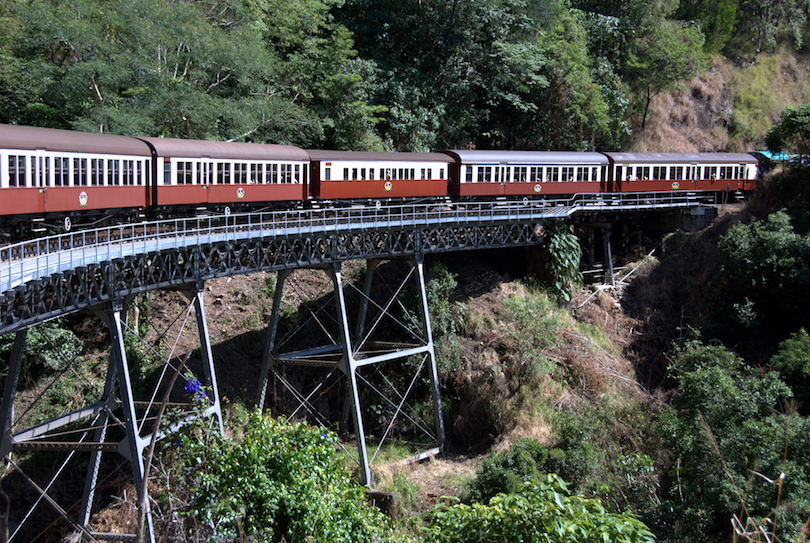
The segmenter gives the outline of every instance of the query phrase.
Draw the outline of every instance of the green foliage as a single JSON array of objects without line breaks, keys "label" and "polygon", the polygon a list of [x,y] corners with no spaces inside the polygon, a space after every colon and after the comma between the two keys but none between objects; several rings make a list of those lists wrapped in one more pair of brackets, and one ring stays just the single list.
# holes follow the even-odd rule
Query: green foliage
[{"label": "green foliage", "polygon": [[582,543],[627,542],[653,542],[654,537],[647,527],[633,515],[628,513],[616,514],[607,512],[598,500],[570,495],[564,480],[550,473],[545,479],[526,482],[517,493],[509,494],[498,494],[485,505],[480,503],[467,504],[442,504],[435,509],[426,532],[426,540],[439,543],[466,542],[559,542],[577,541]]},{"label": "green foliage", "polygon": [[559,343],[558,331],[563,326],[563,315],[555,304],[545,293],[538,291],[529,291],[525,297],[513,296],[504,300],[502,305],[512,324],[505,333],[516,342],[515,362],[512,371],[520,379],[551,373],[555,367],[545,356],[542,351]]},{"label": "green foliage", "polygon": [[368,106],[362,80],[369,67],[356,59],[348,29],[333,22],[330,10],[339,4],[336,0],[260,1],[236,1],[225,3],[144,1],[140,2],[85,0],[67,3],[51,0],[16,3],[10,30],[13,38],[0,54],[10,58],[0,71],[0,95],[7,97],[8,109],[3,109],[3,122],[62,127],[134,135],[227,139],[300,144],[327,143],[333,147],[370,145],[369,134],[383,108]]},{"label": "green foliage", "polygon": [[197,519],[198,524],[213,527],[209,541],[224,541],[246,536],[253,541],[275,542],[283,539],[288,542],[325,541],[368,541],[384,539],[391,531],[382,513],[366,505],[364,488],[351,480],[335,456],[337,436],[321,429],[253,413],[240,440],[220,438],[202,423],[186,430],[175,446],[169,448],[169,457],[173,462],[172,486],[185,488],[192,506],[185,514]]},{"label": "green foliage", "polygon": [[[776,410],[780,399],[791,396],[791,391],[776,372],[761,372],[746,366],[737,356],[724,348],[689,341],[675,350],[670,368],[679,385],[679,394],[671,411],[665,412],[661,427],[664,444],[672,451],[674,472],[670,475],[672,488],[670,501],[662,505],[675,512],[660,526],[670,540],[704,541],[711,536],[728,530],[732,515],[737,514],[743,519],[778,518],[779,537],[785,541],[797,537],[810,505],[810,420],[797,414],[781,413]],[[785,484],[780,490],[775,482],[781,473],[785,474]],[[692,519],[688,522],[679,523],[677,518]]]},{"label": "green foliage", "polygon": [[[27,331],[25,350],[23,354],[23,364],[29,372],[43,369],[50,373],[62,370],[83,350],[83,342],[71,331],[61,327],[59,321],[51,321],[32,328]],[[15,340],[13,333],[0,337],[0,355],[5,368]]]},{"label": "green foliage", "polygon": [[784,151],[802,156],[810,155],[810,103],[796,106],[788,106],[782,113],[780,119],[772,128],[766,138],[766,144],[770,150],[777,153]]},{"label": "green foliage", "polygon": [[810,239],[795,232],[789,215],[781,211],[771,214],[766,220],[747,225],[741,224],[734,227],[721,239],[718,245],[723,254],[722,283],[724,288],[717,293],[718,304],[732,329],[742,334],[748,334],[753,330],[757,331],[757,340],[776,343],[802,326],[810,326],[810,312],[803,300],[803,295],[810,286]]},{"label": "green foliage", "polygon": [[799,402],[799,410],[806,415],[810,412],[810,337],[804,327],[780,344],[778,352],[771,358],[770,363],[771,367],[778,371],[785,381],[792,389],[794,398]]},{"label": "green foliage", "polygon": [[426,291],[432,331],[435,338],[450,334],[456,334],[462,317],[463,305],[451,302],[451,297],[457,285],[456,278],[443,263],[435,263],[428,271],[426,279]]},{"label": "green foliage", "polygon": [[551,258],[547,266],[552,278],[552,293],[564,302],[570,301],[573,288],[582,283],[582,275],[580,271],[580,264],[582,252],[578,239],[562,221],[551,221],[545,226],[548,237],[547,245]]},{"label": "green foliage", "polygon": [[548,449],[535,440],[522,438],[511,445],[509,449],[490,456],[483,461],[477,471],[475,479],[470,485],[469,491],[470,499],[479,502],[485,503],[498,494],[513,494],[519,492],[527,480],[541,480],[546,473],[545,469],[548,458]]}]

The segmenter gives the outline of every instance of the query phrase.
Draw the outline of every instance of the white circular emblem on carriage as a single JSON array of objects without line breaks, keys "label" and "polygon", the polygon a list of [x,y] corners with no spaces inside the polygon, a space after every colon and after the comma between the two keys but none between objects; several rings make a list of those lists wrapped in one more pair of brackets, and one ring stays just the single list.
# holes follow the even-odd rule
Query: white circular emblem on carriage
[{"label": "white circular emblem on carriage", "polygon": [[81,191],[79,195],[79,205],[83,207],[87,205],[88,201],[88,196],[86,192],[85,191]]},{"label": "white circular emblem on carriage", "polygon": [[673,190],[675,190],[679,189],[679,183],[677,182],[673,182],[671,186]]},{"label": "white circular emblem on carriage", "polygon": [[243,199],[245,195],[245,192],[243,188],[238,188],[236,193],[238,199]]},{"label": "white circular emblem on carriage", "polygon": [[391,191],[392,189],[392,184],[389,180],[389,182],[386,182],[384,186],[385,191]]},{"label": "white circular emblem on carriage", "polygon": [[542,188],[540,184],[536,184],[534,187],[534,192],[537,193],[541,192]]}]

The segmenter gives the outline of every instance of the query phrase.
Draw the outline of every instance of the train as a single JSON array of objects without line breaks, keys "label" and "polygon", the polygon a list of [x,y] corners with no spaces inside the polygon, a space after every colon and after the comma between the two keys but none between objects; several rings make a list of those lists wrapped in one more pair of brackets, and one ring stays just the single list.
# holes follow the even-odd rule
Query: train
[{"label": "train", "polygon": [[198,214],[212,214],[318,205],[360,205],[440,199],[457,201],[504,198],[532,201],[589,193],[699,192],[712,199],[719,195],[745,195],[755,188],[761,175],[756,157],[743,153],[643,153],[497,150],[445,150],[421,153],[314,150],[287,145],[127,136],[0,124],[0,231],[5,237],[57,228],[68,231],[75,227]]}]

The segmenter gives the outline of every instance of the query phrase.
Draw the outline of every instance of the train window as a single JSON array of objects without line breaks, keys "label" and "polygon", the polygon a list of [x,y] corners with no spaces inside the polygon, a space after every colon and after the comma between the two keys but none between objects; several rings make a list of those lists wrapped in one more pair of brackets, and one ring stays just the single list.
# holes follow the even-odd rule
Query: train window
[{"label": "train window", "polygon": [[343,173],[343,178],[344,180],[348,180],[349,178],[349,170],[348,168],[344,168]]},{"label": "train window", "polygon": [[469,166],[466,166],[466,175],[465,179],[467,183],[472,183],[473,181],[473,170],[472,166],[467,165]]},{"label": "train window", "polygon": [[410,170],[410,175],[409,179],[416,179],[415,170],[416,169],[412,168]]},{"label": "train window", "polygon": [[90,183],[93,187],[102,184],[103,164],[103,159],[90,159]]},{"label": "train window", "polygon": [[481,167],[477,167],[477,182],[482,183],[485,181],[485,168]]},{"label": "train window", "polygon": [[269,170],[269,183],[278,183],[278,164],[271,164]]},{"label": "train window", "polygon": [[180,185],[183,184],[193,184],[193,163],[185,161],[178,161],[177,165],[176,184]]},{"label": "train window", "polygon": [[653,167],[652,170],[652,179],[654,180],[658,180],[665,179],[666,177],[666,167]]},{"label": "train window", "polygon": [[375,168],[370,168],[369,171],[369,180],[374,180],[375,178]]},{"label": "train window", "polygon": [[547,181],[556,182],[560,181],[559,180],[559,168],[555,167],[549,167],[548,170],[547,177]]},{"label": "train window", "polygon": [[122,175],[123,173],[122,182],[123,185],[134,185],[134,161],[130,160],[124,160],[122,164]]},{"label": "train window", "polygon": [[562,170],[562,179],[560,179],[564,182],[570,181],[574,181],[575,180],[574,175],[574,168],[572,167],[563,167]]},{"label": "train window", "polygon": [[300,165],[296,164],[294,167],[294,182],[297,184],[301,183],[300,182]]},{"label": "train window", "polygon": [[537,173],[538,168],[536,167],[531,167],[530,170],[530,175],[529,179],[531,183],[535,183],[537,182],[538,172]]},{"label": "train window", "polygon": [[69,182],[69,163],[67,158],[55,157],[54,160],[54,186],[68,186]]},{"label": "train window", "polygon": [[26,161],[26,157],[22,156],[9,156],[9,170],[10,176],[9,185],[22,187],[26,186],[26,171],[25,167]]},{"label": "train window", "polygon": [[445,172],[443,168],[440,168],[439,173],[439,179],[445,180]]},{"label": "train window", "polygon": [[361,168],[360,171],[360,179],[362,180],[366,180],[366,168]]},{"label": "train window", "polygon": [[247,164],[243,163],[233,163],[233,183],[242,184],[247,183]]},{"label": "train window", "polygon": [[324,170],[324,180],[328,180],[327,181],[331,180],[331,169],[330,167],[326,167]]},{"label": "train window", "polygon": [[358,169],[356,168],[352,168],[352,180],[357,180],[358,178]]},{"label": "train window", "polygon": [[115,159],[107,160],[107,180],[106,184],[111,185],[120,185],[119,172],[119,160]]},{"label": "train window", "polygon": [[262,164],[250,164],[250,172],[249,183],[254,184],[260,183],[263,181],[262,170]]},{"label": "train window", "polygon": [[425,168],[421,168],[421,179],[424,180],[426,179],[426,170]]},{"label": "train window", "polygon": [[576,178],[577,182],[583,182],[588,180],[587,177],[588,172],[586,167],[577,167],[576,170]]},{"label": "train window", "polygon": [[73,186],[86,186],[87,184],[86,171],[87,173],[87,159],[73,158],[73,173],[74,179]]},{"label": "train window", "polygon": [[644,180],[649,180],[650,176],[650,167],[637,167],[637,178]]}]

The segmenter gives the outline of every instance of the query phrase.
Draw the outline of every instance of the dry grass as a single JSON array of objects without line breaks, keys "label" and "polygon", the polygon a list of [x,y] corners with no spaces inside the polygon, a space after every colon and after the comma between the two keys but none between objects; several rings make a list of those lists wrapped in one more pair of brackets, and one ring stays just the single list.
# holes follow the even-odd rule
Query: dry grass
[{"label": "dry grass", "polygon": [[652,101],[645,129],[635,128],[634,140],[629,149],[636,152],[706,152],[717,151],[744,152],[764,148],[764,138],[773,123],[777,121],[784,107],[810,101],[810,66],[804,57],[791,50],[782,50],[772,53],[759,55],[756,63],[738,66],[721,57],[714,58],[708,69],[678,89],[656,96]]}]

